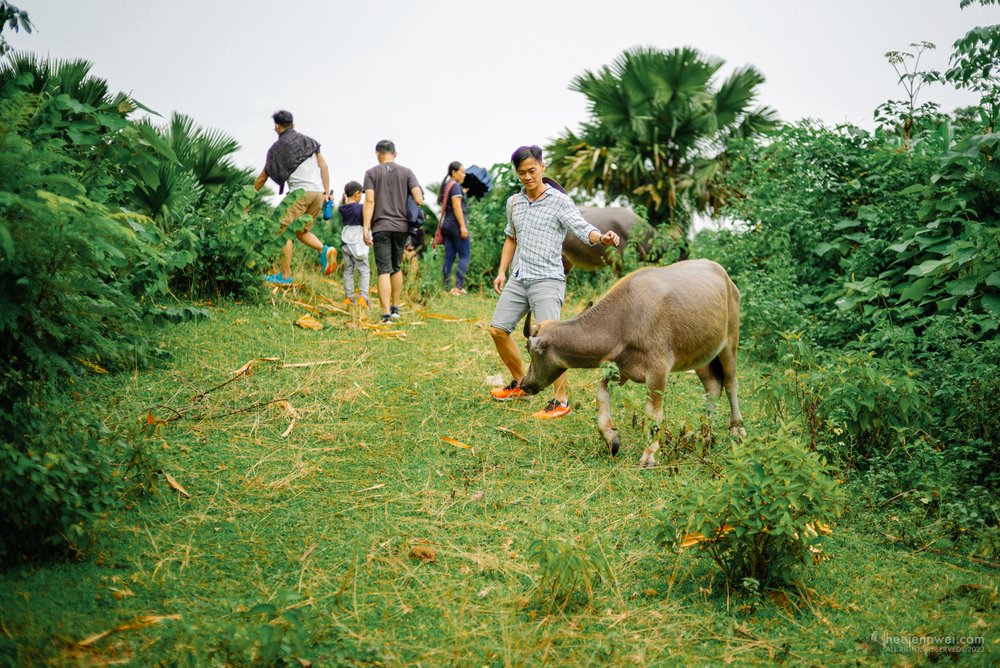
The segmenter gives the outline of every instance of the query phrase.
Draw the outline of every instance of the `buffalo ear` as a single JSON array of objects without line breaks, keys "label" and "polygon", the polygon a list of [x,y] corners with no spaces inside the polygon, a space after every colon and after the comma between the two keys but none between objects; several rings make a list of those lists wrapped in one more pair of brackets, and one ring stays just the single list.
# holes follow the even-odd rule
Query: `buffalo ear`
[{"label": "buffalo ear", "polygon": [[533,325],[531,329],[530,336],[533,338],[537,338],[541,329],[542,325],[541,323],[536,323],[538,324]]}]

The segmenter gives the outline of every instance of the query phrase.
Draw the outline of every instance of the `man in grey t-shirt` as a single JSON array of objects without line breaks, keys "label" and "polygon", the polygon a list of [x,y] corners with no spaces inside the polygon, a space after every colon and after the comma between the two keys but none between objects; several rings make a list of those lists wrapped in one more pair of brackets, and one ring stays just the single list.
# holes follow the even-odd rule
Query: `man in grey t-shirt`
[{"label": "man in grey t-shirt", "polygon": [[401,261],[408,236],[408,222],[406,210],[407,194],[411,195],[419,207],[423,204],[422,192],[415,176],[411,170],[395,162],[396,153],[394,143],[388,140],[380,140],[376,146],[376,154],[379,164],[365,172],[363,186],[366,198],[363,207],[363,230],[365,244],[374,247],[377,274],[378,296],[382,311],[382,322],[389,322],[400,317],[399,305],[402,291]]}]

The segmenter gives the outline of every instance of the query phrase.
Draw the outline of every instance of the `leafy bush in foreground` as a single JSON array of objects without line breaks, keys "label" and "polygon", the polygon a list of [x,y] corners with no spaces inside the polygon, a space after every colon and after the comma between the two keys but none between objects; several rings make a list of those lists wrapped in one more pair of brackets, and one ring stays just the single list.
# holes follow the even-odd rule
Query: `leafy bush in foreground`
[{"label": "leafy bush in foreground", "polygon": [[609,576],[609,566],[599,540],[586,539],[581,542],[566,540],[552,539],[536,539],[528,546],[527,559],[539,565],[540,577],[535,592],[537,598],[545,607],[547,613],[556,609],[565,610],[571,603],[577,593],[585,594],[588,603],[593,601],[593,586]]},{"label": "leafy bush in foreground", "polygon": [[134,256],[155,254],[135,233],[141,226],[141,216],[115,212],[90,198],[84,185],[71,171],[73,161],[64,154],[59,140],[35,135],[27,122],[43,102],[38,96],[22,94],[0,101],[0,236],[3,258],[0,267],[0,356],[5,361],[0,380],[6,386],[4,396],[13,396],[14,389],[7,384],[13,372],[28,380],[77,374],[85,363],[120,364],[145,352],[146,343],[140,330],[141,310],[125,279]]},{"label": "leafy bush in foreground", "polygon": [[698,555],[710,558],[723,573],[729,587],[746,579],[753,579],[763,588],[794,583],[797,568],[820,560],[824,535],[830,532],[829,526],[841,513],[844,502],[843,495],[824,460],[787,434],[787,430],[773,438],[752,440],[734,446],[720,461],[722,477],[699,482],[671,502],[670,508],[659,513],[658,542],[672,549],[696,548]]},{"label": "leafy bush in foreground", "polygon": [[23,556],[58,554],[66,550],[80,551],[88,545],[103,524],[105,516],[118,502],[116,473],[112,465],[115,438],[104,426],[82,416],[53,415],[49,411],[21,402],[15,405],[15,413],[4,427],[0,446],[0,562]]},{"label": "leafy bush in foreground", "polygon": [[759,391],[763,409],[779,422],[799,420],[808,437],[811,450],[822,449],[848,465],[865,467],[873,454],[886,452],[906,442],[929,426],[928,415],[930,392],[916,370],[893,358],[877,358],[874,354],[859,349],[815,352],[799,333],[782,333],[785,351],[780,360],[780,372],[768,375]]}]

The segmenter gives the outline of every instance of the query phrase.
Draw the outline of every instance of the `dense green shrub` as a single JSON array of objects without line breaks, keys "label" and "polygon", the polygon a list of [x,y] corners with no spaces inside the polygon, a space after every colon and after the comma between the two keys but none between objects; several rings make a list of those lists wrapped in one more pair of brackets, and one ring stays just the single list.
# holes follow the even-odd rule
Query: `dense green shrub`
[{"label": "dense green shrub", "polygon": [[118,482],[116,470],[112,463],[116,457],[114,450],[122,442],[103,425],[85,416],[71,416],[36,406],[29,399],[15,402],[13,413],[3,421],[0,445],[0,563],[18,558],[61,554],[68,550],[79,552],[88,546],[103,526],[106,516],[118,504]]},{"label": "dense green shrub", "polygon": [[866,466],[869,458],[875,453],[888,451],[903,444],[929,427],[930,392],[915,370],[893,358],[880,358],[861,349],[817,352],[798,334],[783,334],[786,353],[779,359],[781,372],[767,375],[758,391],[764,410],[780,422],[798,420],[808,436],[811,449],[822,448],[844,464]]},{"label": "dense green shrub", "polygon": [[44,379],[81,372],[84,361],[107,366],[130,363],[149,349],[140,329],[141,307],[129,290],[128,275],[135,257],[157,255],[136,231],[144,227],[142,216],[116,212],[88,197],[86,188],[75,175],[75,162],[66,155],[61,141],[32,132],[29,121],[43,102],[38,96],[22,93],[0,100],[0,238],[4,260],[0,264],[0,356],[4,361],[1,382],[8,388],[15,371],[23,380]]},{"label": "dense green shrub", "polygon": [[[989,460],[991,450],[996,454],[995,448],[982,441],[942,443],[920,434],[893,454],[874,454],[870,468],[851,485],[859,497],[868,500],[863,507],[865,512],[890,511],[895,521],[891,529],[892,534],[916,547],[933,546],[946,549],[958,546],[978,545],[991,560],[996,558],[1000,535],[996,530],[1000,511],[993,494],[980,475],[983,470],[995,466],[995,460]],[[992,526],[992,546],[989,534]]]},{"label": "dense green shrub", "polygon": [[751,578],[763,588],[794,583],[797,568],[819,560],[829,526],[842,512],[844,498],[838,484],[831,476],[831,469],[820,456],[808,450],[786,430],[774,437],[755,439],[734,446],[720,460],[721,477],[703,480],[686,488],[681,496],[672,500],[669,508],[658,513],[657,541],[672,549],[696,548],[698,554],[710,558],[723,573],[730,588]]},{"label": "dense green shrub", "polygon": [[[178,301],[177,295],[248,295],[261,283],[259,277],[285,237],[277,239],[278,213],[254,197],[247,173],[226,161],[236,144],[221,134],[201,132],[187,118],[175,117],[166,129],[129,118],[141,105],[123,93],[111,94],[105,81],[90,75],[90,62],[41,59],[23,52],[0,61],[0,435],[3,487],[0,497],[1,537],[0,558],[84,549],[112,506],[120,501],[116,471],[128,468],[130,454],[98,419],[84,415],[70,419],[53,409],[68,376],[137,367],[165,352],[151,343],[150,328],[155,321],[191,318],[205,311]],[[131,467],[144,468],[132,456]]]},{"label": "dense green shrub", "polygon": [[[997,333],[1000,329],[1000,138],[993,124],[995,105],[985,98],[979,109],[953,117],[926,118],[907,143],[889,129],[868,133],[853,127],[828,128],[809,122],[786,127],[766,143],[748,142],[732,147],[724,180],[732,192],[726,214],[734,223],[729,230],[702,233],[697,240],[699,252],[724,264],[742,292],[743,346],[781,364],[763,389],[763,405],[778,419],[799,419],[812,445],[834,457],[841,465],[860,467],[873,482],[868,489],[880,503],[910,504],[917,532],[953,524],[968,528],[996,523],[1000,394]],[[952,60],[957,77],[989,97],[999,89],[992,55],[968,51],[994,44],[999,26],[975,30],[957,45]],[[916,491],[949,490],[948,500]],[[791,344],[808,354],[788,355]],[[951,522],[943,513],[965,518]]]},{"label": "dense green shrub", "polygon": [[164,282],[161,294],[168,292],[194,296],[226,296],[239,298],[257,294],[263,286],[261,276],[271,265],[284,242],[303,226],[303,221],[294,221],[282,236],[277,234],[285,211],[298,197],[293,193],[274,210],[244,212],[258,198],[251,185],[218,191],[209,196],[201,208],[189,208],[174,214],[173,229],[164,231],[163,225],[156,226],[153,235],[162,260],[160,264],[154,264],[154,259],[144,267],[151,279]]}]

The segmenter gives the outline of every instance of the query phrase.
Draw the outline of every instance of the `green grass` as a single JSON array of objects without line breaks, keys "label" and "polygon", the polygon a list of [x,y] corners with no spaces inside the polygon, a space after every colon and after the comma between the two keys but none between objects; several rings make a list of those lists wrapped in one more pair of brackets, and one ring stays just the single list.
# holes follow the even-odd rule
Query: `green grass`
[{"label": "green grass", "polygon": [[[159,368],[119,376],[90,378],[67,389],[82,410],[97,411],[116,429],[147,418],[170,419],[142,446],[191,496],[185,498],[158,475],[155,493],[131,501],[126,513],[114,516],[95,553],[80,563],[31,565],[0,573],[0,656],[7,665],[91,665],[123,660],[135,665],[243,665],[265,649],[327,665],[668,665],[675,664],[908,665],[929,660],[921,653],[890,652],[870,636],[983,636],[983,651],[960,656],[971,666],[1000,662],[995,569],[962,559],[917,552],[886,542],[882,532],[890,518],[853,507],[835,531],[827,562],[807,572],[804,594],[766,598],[729,597],[710,564],[689,553],[673,555],[654,545],[654,513],[709,470],[683,454],[651,472],[634,468],[644,445],[642,387],[617,388],[612,407],[624,441],[619,457],[611,458],[596,430],[593,396],[597,371],[570,371],[571,416],[542,423],[529,417],[548,397],[501,405],[489,400],[485,378],[503,371],[485,328],[494,302],[489,296],[435,297],[423,308],[407,304],[400,339],[379,336],[350,316],[321,312],[322,332],[292,326],[307,311],[288,300],[317,303],[310,288],[251,305],[217,304],[211,320],[171,327],[162,333],[173,359]],[[586,536],[600,538],[612,577],[595,588],[594,599],[548,615],[533,596],[539,570],[525,555],[535,538],[577,539]],[[675,434],[698,427],[703,400],[694,374],[678,374],[668,387],[666,429]],[[748,430],[758,429],[753,388],[764,370],[743,359],[743,408]],[[251,359],[269,357],[288,363],[331,362],[311,367],[282,367],[268,361],[210,393]],[[81,647],[80,641],[145,616],[179,616],[139,628],[120,629]],[[726,448],[728,411],[723,405],[715,417],[716,448]],[[333,298],[339,285],[309,274],[308,286]],[[433,561],[410,557],[415,546],[433,549]],[[286,400],[298,416],[289,433],[291,414],[274,400]],[[267,602],[277,607],[257,614],[254,607]],[[442,441],[443,436],[468,445],[467,449]]]}]

